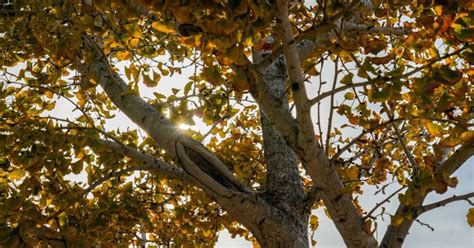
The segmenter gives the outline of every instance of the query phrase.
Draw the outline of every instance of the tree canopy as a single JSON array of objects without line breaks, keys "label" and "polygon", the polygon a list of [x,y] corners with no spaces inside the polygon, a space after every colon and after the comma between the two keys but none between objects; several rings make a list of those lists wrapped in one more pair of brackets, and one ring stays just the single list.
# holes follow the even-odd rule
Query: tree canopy
[{"label": "tree canopy", "polygon": [[[420,215],[459,200],[470,200],[474,193],[448,197],[440,202],[423,204],[428,194],[442,194],[459,182],[451,175],[474,154],[474,3],[468,0],[448,1],[426,0],[318,0],[314,2],[274,0],[201,0],[192,1],[146,0],[2,0],[0,8],[0,247],[39,246],[162,247],[206,247],[214,245],[221,230],[227,229],[232,236],[244,236],[257,247],[307,247],[319,238],[310,234],[318,228],[318,219],[311,211],[323,207],[348,247],[401,247],[413,223]],[[358,202],[364,187],[377,187],[383,191],[391,183],[399,187],[372,209],[363,209]],[[384,216],[390,216],[391,222],[381,240],[375,239],[376,223]],[[398,197],[400,205],[394,213],[385,213],[384,204]],[[113,125],[122,114],[135,124],[124,129]],[[186,78],[169,86],[170,92],[160,92],[161,83]],[[466,209],[467,223],[474,227],[474,208]],[[201,128],[182,129],[182,125]]]}]

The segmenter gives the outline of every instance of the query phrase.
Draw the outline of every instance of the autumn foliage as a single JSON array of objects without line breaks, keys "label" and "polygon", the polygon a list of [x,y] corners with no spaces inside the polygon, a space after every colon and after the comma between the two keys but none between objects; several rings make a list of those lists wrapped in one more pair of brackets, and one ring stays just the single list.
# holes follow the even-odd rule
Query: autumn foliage
[{"label": "autumn foliage", "polygon": [[[316,243],[318,236],[306,235],[318,229],[318,219],[312,210],[324,207],[348,247],[401,247],[412,224],[419,215],[452,202],[472,198],[474,193],[450,197],[436,205],[423,203],[428,194],[442,194],[459,183],[452,174],[474,154],[474,6],[471,1],[403,0],[319,0],[315,1],[217,0],[196,1],[140,0],[54,0],[34,1],[0,1],[0,247],[67,247],[74,246],[126,247],[130,245],[174,247],[207,247],[216,244],[220,230],[227,229],[232,236],[242,236],[258,247],[303,247]],[[385,187],[393,182],[399,189],[387,199],[400,200],[397,212],[385,213],[382,202],[373,209],[362,209],[358,201],[364,187]],[[382,239],[375,240],[376,222],[390,214],[391,223]],[[474,211],[466,208],[468,225],[474,226]],[[179,129],[185,124],[191,129]]]}]

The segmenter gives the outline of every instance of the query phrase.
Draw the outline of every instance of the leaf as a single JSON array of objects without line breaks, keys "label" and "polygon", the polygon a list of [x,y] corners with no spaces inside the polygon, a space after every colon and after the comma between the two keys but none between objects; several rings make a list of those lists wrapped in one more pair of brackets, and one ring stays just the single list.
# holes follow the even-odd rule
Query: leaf
[{"label": "leaf", "polygon": [[218,66],[214,65],[209,67],[204,67],[203,71],[202,72],[202,77],[207,81],[214,85],[220,85],[224,81],[220,73],[219,68]]},{"label": "leaf", "polygon": [[460,134],[459,138],[463,141],[466,142],[473,141],[474,139],[474,130],[468,130],[470,131],[466,131]]},{"label": "leaf", "polygon": [[350,73],[346,75],[341,79],[341,81],[340,82],[345,85],[352,84],[353,80],[354,74]]},{"label": "leaf", "polygon": [[76,162],[71,164],[71,168],[73,173],[77,175],[78,174],[82,172],[83,166],[83,162],[84,161],[80,160]]},{"label": "leaf", "polygon": [[51,111],[55,108],[55,106],[56,102],[52,102],[48,103],[45,107],[46,110]]},{"label": "leaf", "polygon": [[468,226],[474,227],[474,208],[470,208],[468,211],[467,216],[466,214],[467,222],[470,225]]},{"label": "leaf", "polygon": [[367,54],[369,53],[376,54],[381,51],[385,49],[387,46],[386,42],[382,40],[376,39],[372,39],[374,40],[370,40],[365,48],[365,53]]},{"label": "leaf", "polygon": [[237,68],[236,73],[233,78],[232,83],[233,89],[239,92],[243,92],[250,89],[250,84],[249,80],[247,73],[243,69],[239,68]]},{"label": "leaf", "polygon": [[177,32],[174,26],[173,25],[165,24],[158,22],[153,22],[151,27],[157,31],[168,34],[175,33]]},{"label": "leaf", "polygon": [[461,57],[467,61],[468,63],[473,64],[474,64],[474,52],[466,51],[465,51],[461,53],[460,56]]},{"label": "leaf", "polygon": [[359,179],[359,173],[360,175],[359,168],[355,166],[353,166],[345,170],[345,174],[350,181],[354,181]]},{"label": "leaf", "polygon": [[314,231],[318,228],[319,224],[318,217],[314,215],[311,215],[309,221],[310,227],[312,231]]},{"label": "leaf", "polygon": [[381,90],[377,89],[378,88],[373,88],[369,89],[368,94],[369,100],[373,101],[374,102],[383,102],[388,100],[391,96],[391,91],[389,87],[385,87]]},{"label": "leaf", "polygon": [[345,93],[344,97],[346,98],[344,99],[350,100],[354,100],[355,98],[355,96],[353,92],[348,92],[346,93]]},{"label": "leaf", "polygon": [[127,60],[131,58],[131,53],[129,51],[125,50],[126,51],[121,51],[117,52],[116,56],[118,60]]},{"label": "leaf", "polygon": [[13,170],[13,171],[9,173],[9,176],[11,180],[17,180],[22,178],[25,174],[25,170],[21,169],[17,169]]},{"label": "leaf", "polygon": [[132,48],[136,47],[139,43],[140,39],[138,38],[132,38],[129,42],[130,47]]},{"label": "leaf", "polygon": [[52,99],[54,95],[52,91],[48,90],[46,91],[45,91],[44,95],[45,93],[45,95],[48,99]]},{"label": "leaf", "polygon": [[443,128],[439,125],[434,123],[435,122],[430,121],[426,121],[425,124],[425,126],[430,134],[435,137],[437,137],[441,136],[443,132]]},{"label": "leaf", "polygon": [[158,85],[158,81],[154,80],[151,79],[149,75],[145,74],[143,74],[143,80],[144,84],[148,87],[156,87]]},{"label": "leaf", "polygon": [[462,140],[456,137],[448,137],[440,141],[439,146],[448,148],[452,148],[458,145],[462,142]]},{"label": "leaf", "polygon": [[387,64],[389,62],[395,57],[395,54],[393,53],[391,53],[383,57],[369,57],[368,59],[373,63],[377,65]]}]

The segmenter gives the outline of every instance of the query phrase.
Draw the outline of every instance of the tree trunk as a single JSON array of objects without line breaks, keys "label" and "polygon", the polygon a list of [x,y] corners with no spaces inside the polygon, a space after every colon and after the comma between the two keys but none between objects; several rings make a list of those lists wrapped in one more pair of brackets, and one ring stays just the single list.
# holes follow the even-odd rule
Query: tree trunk
[{"label": "tree trunk", "polygon": [[291,220],[287,222],[274,222],[270,220],[264,219],[262,223],[259,224],[259,230],[252,232],[261,246],[267,248],[278,248],[280,247],[289,248],[293,247],[298,248],[302,248],[309,247],[308,234],[308,218],[304,217],[300,218],[297,220],[291,217],[287,218],[284,217],[280,219]]}]

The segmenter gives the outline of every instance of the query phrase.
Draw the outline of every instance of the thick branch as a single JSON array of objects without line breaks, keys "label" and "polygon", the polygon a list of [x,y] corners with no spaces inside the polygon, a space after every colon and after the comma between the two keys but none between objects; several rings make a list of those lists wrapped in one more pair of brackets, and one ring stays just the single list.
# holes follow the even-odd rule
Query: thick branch
[{"label": "thick branch", "polygon": [[[261,120],[264,153],[266,165],[266,190],[264,194],[265,199],[271,202],[280,208],[285,210],[289,213],[300,214],[302,209],[302,202],[305,197],[299,172],[297,159],[292,149],[287,145],[285,140],[271,123],[267,116],[262,113]],[[262,76],[271,88],[274,95],[280,96],[282,103],[281,108],[289,111],[288,97],[286,93],[287,70],[285,63],[279,61],[269,66]],[[257,62],[265,56],[264,52],[253,51],[253,61]]]},{"label": "thick branch", "polygon": [[[127,85],[123,80],[110,66],[105,56],[101,50],[93,40],[84,34],[83,36],[86,46],[95,57],[89,65],[88,70],[98,78],[98,82],[115,105],[135,123],[148,133],[153,139],[183,166],[184,170],[188,172],[199,184],[208,193],[215,196],[217,195],[229,197],[232,191],[239,191],[250,192],[233,175],[213,154],[202,146],[179,133],[173,124],[157,110],[129,89]],[[206,171],[213,171],[213,175],[206,173]],[[190,155],[191,151],[199,155],[194,154]],[[189,159],[191,155],[195,160]]]},{"label": "thick branch", "polygon": [[463,145],[455,152],[445,161],[439,166],[437,167],[436,172],[438,174],[446,174],[451,175],[461,166],[471,157],[474,155],[474,141],[471,141]]},{"label": "thick branch", "polygon": [[344,186],[341,180],[337,174],[335,168],[314,138],[315,137],[313,124],[310,115],[310,107],[305,90],[299,55],[295,40],[293,38],[292,29],[288,19],[288,12],[286,6],[286,1],[277,1],[276,11],[277,27],[278,34],[283,43],[285,57],[289,74],[290,87],[292,88],[296,106],[298,127],[296,144],[290,144],[296,153],[313,180],[317,188],[321,193],[321,197],[325,204],[336,226],[348,247],[375,247],[377,242],[373,237],[365,232],[363,226],[363,222],[356,210],[349,195],[344,193]]}]

